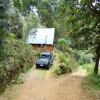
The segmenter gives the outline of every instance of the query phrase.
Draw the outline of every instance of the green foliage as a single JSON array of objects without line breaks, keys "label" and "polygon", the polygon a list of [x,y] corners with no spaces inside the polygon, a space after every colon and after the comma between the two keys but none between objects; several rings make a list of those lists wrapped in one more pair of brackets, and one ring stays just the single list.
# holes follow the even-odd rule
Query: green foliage
[{"label": "green foliage", "polygon": [[[8,33],[9,30],[9,10],[8,9],[10,9],[11,0],[0,0],[0,51],[4,42],[4,39],[5,39]],[[1,52],[1,51],[0,52]],[[1,54],[1,53],[0,53]]]},{"label": "green foliage", "polygon": [[93,55],[92,54],[89,54],[85,55],[83,59],[85,63],[92,63],[93,61]]},{"label": "green foliage", "polygon": [[54,72],[57,76],[68,73],[72,72],[72,70],[65,64],[63,63],[61,64],[57,67],[55,67]]},{"label": "green foliage", "polygon": [[[95,68],[94,72],[97,73],[98,71],[98,61],[100,57],[100,51],[99,53],[100,45],[100,16],[99,18],[100,14],[100,1],[96,0],[80,0],[80,3],[79,0],[73,1],[75,0],[73,0],[72,5],[70,2],[70,9],[69,11],[70,15],[68,14],[66,22],[68,24],[70,36],[72,37],[74,42],[73,41],[74,45],[75,43],[74,48],[77,47],[79,49],[87,49],[91,47],[92,51],[94,51],[94,55],[95,53],[97,58],[96,61]],[[74,18],[72,17],[75,17],[74,23],[73,20],[69,20]]]},{"label": "green foliage", "polygon": [[34,13],[30,12],[25,18],[27,25],[27,30],[30,31],[30,29],[34,28],[32,27],[37,27],[38,25],[38,19],[36,15]]},{"label": "green foliage", "polygon": [[70,47],[69,48],[70,42],[71,41],[63,38],[59,38],[61,39],[58,39],[57,44],[57,48],[61,50],[62,51],[64,51],[70,53],[71,52],[72,54],[72,51]]},{"label": "green foliage", "polygon": [[88,64],[90,63],[86,64],[83,64],[83,68],[88,72],[86,73],[90,73],[93,72],[94,67],[94,63]]},{"label": "green foliage", "polygon": [[85,91],[88,95],[93,96],[97,99],[99,99],[100,97],[100,74],[99,76],[100,72],[99,73],[98,75],[94,74],[93,73],[93,68],[94,70],[93,66],[94,68],[94,63],[90,63],[92,64],[84,64],[83,67],[87,72],[87,76],[85,77],[83,83],[83,87]]},{"label": "green foliage", "polygon": [[92,63],[93,61],[93,55],[91,54],[85,54],[80,60],[80,64]]},{"label": "green foliage", "polygon": [[61,38],[57,40],[59,41],[58,42],[57,45],[58,43],[58,48],[61,50],[65,50],[65,48],[67,45],[67,41],[65,39]]},{"label": "green foliage", "polygon": [[[70,53],[66,53],[66,52],[64,53],[62,52],[63,54],[61,54],[59,55],[59,59],[60,61],[62,60],[62,62],[61,63],[65,63],[67,67],[69,67],[73,72],[75,69],[77,69],[78,65],[76,61],[74,58],[73,55],[71,55]],[[64,58],[62,59],[62,58]]]},{"label": "green foliage", "polygon": [[26,17],[25,15],[25,22],[23,24],[24,27],[22,28],[26,31],[24,31],[23,39],[25,42],[28,36],[29,31],[33,28],[37,28],[39,26],[40,20],[39,19],[34,13],[30,12]]},{"label": "green foliage", "polygon": [[38,50],[36,49],[32,52],[34,52],[34,56],[38,58],[40,57],[41,52]]},{"label": "green foliage", "polygon": [[52,11],[52,1],[50,0],[41,0],[38,4],[38,6],[37,6],[39,10],[39,16],[43,25],[47,27],[52,27],[53,22]]},{"label": "green foliage", "polygon": [[76,69],[77,69],[78,65],[76,61],[73,56],[74,55],[72,55],[68,52],[63,53],[65,52],[59,52],[59,59],[60,63],[62,63],[66,64],[66,66],[70,68],[72,71]]},{"label": "green foliage", "polygon": [[59,56],[59,60],[62,64],[62,62],[66,62],[66,57],[64,53],[62,52],[60,52]]},{"label": "green foliage", "polygon": [[21,14],[18,9],[12,8],[12,10],[10,12],[10,23],[11,27],[10,25],[11,29],[11,31],[14,35],[15,33],[16,38],[22,39],[22,38],[26,31],[26,27],[25,26],[26,24],[25,19]]},{"label": "green foliage", "polygon": [[[9,11],[10,17],[9,15],[10,19],[10,22],[9,20],[10,24],[10,29],[11,33],[15,34],[16,38],[20,39],[24,39],[22,40],[26,41],[29,31],[33,28],[38,26],[39,21],[37,20],[39,20],[35,14],[27,8],[28,13],[26,14],[22,14],[26,11],[23,11],[24,7],[24,3],[26,3],[26,0],[25,2],[22,0],[16,0],[18,1],[14,0],[12,2],[12,7],[10,9],[10,13]],[[27,1],[28,5],[28,7],[30,3],[28,3],[32,0],[28,0],[30,1]]]},{"label": "green foliage", "polygon": [[82,65],[85,64],[89,64],[93,63],[93,59],[94,55],[91,53],[90,49],[88,50],[80,50],[74,49],[73,51],[73,55],[75,59],[76,59],[78,63]]},{"label": "green foliage", "polygon": [[23,4],[22,0],[13,0],[13,4],[15,8],[16,6],[18,8],[20,12],[23,12]]},{"label": "green foliage", "polygon": [[[23,38],[25,41],[27,39],[29,31],[33,28],[35,28],[39,27],[40,23],[40,19],[32,12],[28,12],[30,13],[24,17],[25,19],[25,21],[24,26],[25,26],[24,29],[25,30],[24,33],[25,31]],[[26,24],[26,27],[25,25]]]},{"label": "green foliage", "polygon": [[99,99],[100,97],[100,75],[90,74],[89,75],[85,77],[83,84],[83,89],[84,87],[85,92],[91,96],[93,96],[97,99]]},{"label": "green foliage", "polygon": [[76,70],[78,67],[78,65],[73,56],[68,53],[65,53],[60,51],[58,55],[59,59],[59,61],[57,65],[55,67],[54,65],[53,73],[55,73],[57,75],[63,75],[61,74],[69,73]]},{"label": "green foliage", "polygon": [[[88,75],[85,79],[84,84],[87,84],[87,85],[88,90],[91,86],[91,88],[96,90],[100,90],[100,75],[97,75],[92,74]],[[87,83],[85,83],[85,82],[86,82]]]},{"label": "green foliage", "polygon": [[73,54],[75,59],[76,59],[76,60],[78,63],[81,58],[82,56],[82,52],[81,54],[79,50],[74,50]]},{"label": "green foliage", "polygon": [[[37,21],[38,21],[35,15],[31,12],[32,13],[27,13],[27,16],[25,16],[24,11],[27,10],[29,11],[29,9],[27,9],[31,1],[32,0],[0,0],[0,91],[3,91],[5,88],[13,78],[17,77],[20,73],[20,72],[24,72],[33,66],[35,60],[34,57],[36,55],[38,55],[38,52],[33,52],[33,48],[25,43],[22,42],[22,40],[23,38],[26,42],[26,36],[32,27],[36,27],[37,25]],[[16,40],[16,39],[20,39],[21,40]]]},{"label": "green foliage", "polygon": [[[1,56],[0,61],[0,90],[4,90],[4,89],[11,80],[16,77],[21,73],[19,72],[24,72],[33,66],[33,65],[35,61],[34,53],[32,47],[26,44],[19,40],[11,39],[13,40],[9,40],[5,41],[5,45],[4,46],[5,48],[3,52],[4,52],[4,54],[2,58]],[[3,57],[4,59],[2,59]]]}]

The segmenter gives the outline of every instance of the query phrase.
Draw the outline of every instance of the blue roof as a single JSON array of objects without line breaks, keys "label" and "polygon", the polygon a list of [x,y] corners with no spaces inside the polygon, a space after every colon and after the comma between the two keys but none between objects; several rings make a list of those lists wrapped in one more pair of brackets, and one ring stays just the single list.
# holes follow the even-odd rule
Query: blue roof
[{"label": "blue roof", "polygon": [[53,44],[54,40],[54,35],[55,29],[53,28],[34,28],[36,29],[32,29],[29,33],[27,40],[27,43],[30,44]]}]

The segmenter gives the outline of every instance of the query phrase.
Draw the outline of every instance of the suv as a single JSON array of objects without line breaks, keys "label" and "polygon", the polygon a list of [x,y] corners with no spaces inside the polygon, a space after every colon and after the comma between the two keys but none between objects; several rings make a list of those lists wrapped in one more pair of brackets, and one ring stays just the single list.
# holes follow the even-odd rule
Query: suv
[{"label": "suv", "polygon": [[50,52],[45,52],[41,53],[39,58],[36,63],[36,68],[40,68],[39,67],[50,69],[49,68],[53,63],[53,54]]}]

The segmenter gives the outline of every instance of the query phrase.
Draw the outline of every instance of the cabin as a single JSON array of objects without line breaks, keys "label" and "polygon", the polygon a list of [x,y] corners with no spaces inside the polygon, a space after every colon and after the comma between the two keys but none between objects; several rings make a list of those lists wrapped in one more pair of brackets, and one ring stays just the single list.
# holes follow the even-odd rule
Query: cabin
[{"label": "cabin", "polygon": [[29,33],[27,40],[27,43],[31,45],[33,45],[31,46],[35,49],[37,49],[41,51],[53,51],[54,47],[54,35],[55,29],[53,28],[34,28],[36,29],[32,29]]}]

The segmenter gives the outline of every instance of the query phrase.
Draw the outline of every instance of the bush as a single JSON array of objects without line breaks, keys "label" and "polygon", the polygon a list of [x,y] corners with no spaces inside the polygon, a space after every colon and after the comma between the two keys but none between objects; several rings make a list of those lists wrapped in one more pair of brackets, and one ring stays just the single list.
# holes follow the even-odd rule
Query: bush
[{"label": "bush", "polygon": [[68,73],[72,72],[70,68],[68,67],[63,63],[62,62],[59,66],[59,64],[55,66],[54,65],[52,69],[51,70],[53,71],[51,71],[53,75],[53,76],[57,76]]},{"label": "bush", "polygon": [[36,48],[33,52],[35,57],[39,58],[37,57],[39,57],[41,52],[37,49]]},{"label": "bush", "polygon": [[66,57],[63,52],[59,52],[59,59],[60,63],[65,62],[66,62]]},{"label": "bush", "polygon": [[60,52],[59,55],[59,59],[60,63],[62,63],[66,65],[68,67],[73,71],[76,69],[77,69],[78,65],[76,61],[72,55],[71,56],[68,52],[62,53],[64,52]]},{"label": "bush", "polygon": [[68,60],[67,64],[68,62],[67,66],[73,71],[77,70],[78,66],[79,66],[75,59],[73,57],[69,57]]},{"label": "bush", "polygon": [[79,52],[79,50],[74,50],[73,53],[74,57],[77,61],[77,62],[81,59],[82,53]]},{"label": "bush", "polygon": [[92,64],[84,64],[83,67],[87,72],[88,73],[89,73],[93,72],[94,68],[94,63],[90,63]]},{"label": "bush", "polygon": [[67,65],[63,63],[59,65],[59,69],[57,75],[60,75],[72,72],[72,70],[67,66],[65,66]]},{"label": "bush", "polygon": [[85,56],[81,58],[80,63],[81,64],[92,63],[93,61],[93,55],[91,54],[86,54]]},{"label": "bush", "polygon": [[[32,47],[26,44],[19,40],[9,40],[5,41],[4,47],[5,49],[3,50],[4,54],[2,58],[1,56],[0,65],[0,90],[3,90],[4,90],[7,85],[13,78],[17,77],[20,73],[20,72],[24,72],[33,66],[35,60],[34,53]],[[3,58],[5,59],[2,59]],[[2,89],[1,88],[2,86]]]},{"label": "bush", "polygon": [[59,52],[57,56],[58,57],[59,57],[58,61],[59,59],[58,65],[54,66],[53,73],[57,74],[55,75],[60,75],[64,74],[69,73],[76,70],[78,68],[78,64],[77,63],[74,59],[74,57],[67,52],[63,53],[64,52]]}]

